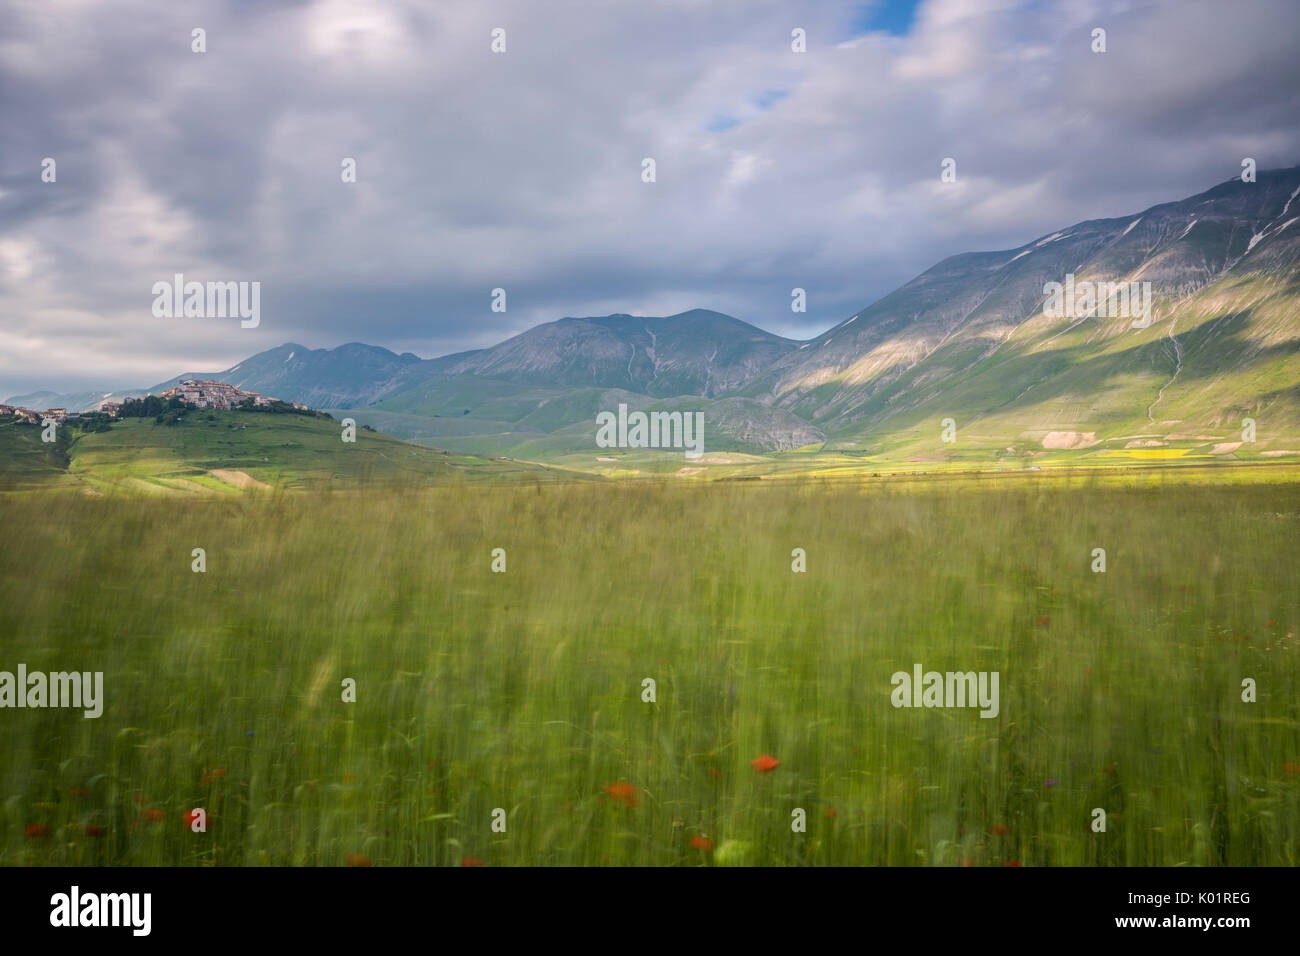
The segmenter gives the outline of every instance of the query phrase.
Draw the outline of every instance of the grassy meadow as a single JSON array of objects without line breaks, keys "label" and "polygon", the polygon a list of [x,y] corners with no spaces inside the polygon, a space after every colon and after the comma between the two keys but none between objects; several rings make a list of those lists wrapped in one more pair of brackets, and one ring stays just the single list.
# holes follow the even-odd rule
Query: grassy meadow
[{"label": "grassy meadow", "polygon": [[[0,864],[147,865],[1295,865],[1300,862],[1300,564],[1300,473],[1229,471],[1197,481],[1155,471],[1136,480],[1081,475],[980,480],[474,483],[403,489],[172,495],[35,491],[0,496],[0,670],[103,671],[105,704],[99,720],[64,709],[0,709]],[[918,663],[927,670],[1000,672],[1000,711],[893,708],[890,677]],[[209,813],[207,833],[191,833],[185,815],[198,806]],[[807,573],[791,572],[792,549],[807,551]],[[1240,700],[1245,677],[1257,681],[1257,703]],[[192,548],[206,549],[206,572],[191,571]],[[1107,572],[1091,571],[1093,548],[1106,549]],[[506,550],[506,572],[492,572],[492,549]],[[1096,807],[1108,814],[1104,834],[1089,828]],[[806,832],[791,832],[794,809],[806,811]],[[356,680],[356,702],[342,701],[343,679]],[[656,702],[643,702],[643,679],[656,681]]]}]

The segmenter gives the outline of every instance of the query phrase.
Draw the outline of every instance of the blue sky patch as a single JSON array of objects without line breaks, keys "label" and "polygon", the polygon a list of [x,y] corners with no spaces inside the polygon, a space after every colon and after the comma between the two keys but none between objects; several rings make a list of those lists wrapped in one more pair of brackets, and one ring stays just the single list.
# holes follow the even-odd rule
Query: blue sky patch
[{"label": "blue sky patch", "polygon": [[884,32],[894,36],[905,36],[911,29],[915,21],[915,16],[920,0],[881,0],[881,2],[863,4],[857,7],[850,22],[849,39],[871,32]]}]

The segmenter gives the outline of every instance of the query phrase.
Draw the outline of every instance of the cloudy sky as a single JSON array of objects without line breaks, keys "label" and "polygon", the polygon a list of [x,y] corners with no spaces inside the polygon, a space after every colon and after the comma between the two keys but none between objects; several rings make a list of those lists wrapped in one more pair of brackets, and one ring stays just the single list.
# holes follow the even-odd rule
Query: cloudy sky
[{"label": "cloudy sky", "polygon": [[[1235,176],[1248,155],[1263,169],[1300,164],[1300,5],[1293,0],[1064,0],[930,0],[896,3],[778,0],[199,0],[0,0],[0,397],[37,388],[142,387],[187,370],[219,370],[284,341],[322,348],[357,340],[427,357],[490,344],[539,323],[570,315],[665,315],[697,307],[717,309],[789,337],[805,338],[839,322],[951,253],[1013,247],[1081,219],[1119,216],[1196,193]],[[152,285],[179,272],[191,280],[261,282],[261,325],[251,330],[228,318],[154,318]],[[807,313],[790,311],[791,288],[807,289]],[[491,289],[507,289],[507,312],[491,312]],[[939,181],[943,158],[956,159],[957,182]],[[357,160],[357,182],[342,182],[343,158]],[[191,51],[194,28],[206,30],[206,53]],[[656,183],[641,181],[645,157],[656,160]],[[1106,29],[1106,53],[1091,51],[1096,27]],[[791,51],[794,29],[806,31],[807,52]],[[493,29],[505,29],[505,53],[491,51]],[[45,157],[56,160],[56,181],[40,178]]]}]

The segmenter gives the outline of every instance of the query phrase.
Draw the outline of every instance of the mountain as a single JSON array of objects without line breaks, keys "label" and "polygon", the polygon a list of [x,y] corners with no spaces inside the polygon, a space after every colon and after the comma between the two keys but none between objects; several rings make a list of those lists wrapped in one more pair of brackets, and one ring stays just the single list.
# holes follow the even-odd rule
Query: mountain
[{"label": "mountain", "polygon": [[217,372],[187,372],[150,389],[156,393],[189,378],[213,379],[283,400],[301,402],[314,407],[346,408],[372,403],[398,386],[404,373],[424,361],[410,353],[396,354],[384,348],[357,343],[349,343],[333,349],[310,349],[293,342],[252,356],[231,368]]},{"label": "mountain", "polygon": [[410,353],[397,354],[383,348],[359,343],[349,343],[333,349],[312,349],[293,343],[287,344],[259,353],[226,370],[186,372],[148,388],[63,394],[48,391],[36,392],[6,400],[6,404],[43,408],[60,407],[81,411],[97,407],[102,400],[159,393],[187,379],[213,379],[283,400],[300,402],[316,407],[348,408],[371,403],[404,384],[403,375],[413,368],[429,363]]},{"label": "mountain", "polygon": [[249,390],[318,407],[351,408],[375,403],[388,395],[445,377],[472,375],[517,384],[569,388],[622,388],[654,396],[695,395],[710,396],[737,388],[799,345],[721,313],[699,310],[661,318],[639,318],[625,315],[596,318],[567,318],[538,326],[490,348],[458,353],[431,360],[359,343],[314,350],[292,342],[252,356],[232,368],[216,372],[188,372],[153,387],[157,392],[188,378],[214,378]]},{"label": "mountain", "polygon": [[[930,430],[922,444],[936,451],[942,416],[988,431],[989,444],[1033,442],[1050,432],[1066,431],[1100,440],[1126,432],[1208,430],[1240,430],[1242,417],[1267,414],[1271,429],[1281,435],[1300,425],[1300,168],[1260,173],[1255,184],[1233,180],[1180,202],[1162,204],[1132,216],[1079,223],[1012,250],[954,256],[780,360],[741,393],[791,411],[851,445],[885,447],[921,430]],[[1151,327],[1136,330],[1130,318],[1078,317],[1056,319],[1044,313],[1044,283],[1064,281],[1068,273],[1079,282],[1150,282],[1154,303]]]},{"label": "mountain", "polygon": [[[1243,419],[1264,415],[1268,440],[1238,454],[1279,452],[1300,425],[1300,168],[1260,172],[1255,184],[1232,180],[1195,196],[1127,216],[1080,222],[1009,250],[960,254],[939,263],[899,289],[805,344],[745,333],[733,344],[717,332],[753,328],[715,313],[689,313],[669,319],[567,319],[539,327],[491,349],[445,358],[373,407],[376,427],[431,428],[450,446],[548,455],[574,451],[576,434],[562,444],[564,428],[581,425],[583,442],[597,409],[610,407],[599,386],[654,397],[695,395],[721,446],[768,453],[828,441],[827,450],[931,460],[1039,457],[1046,449],[1096,449],[1095,455],[1137,455],[1131,444],[1177,452],[1182,433],[1212,432],[1187,454],[1222,454]],[[1150,326],[1134,329],[1133,318],[1088,314],[1056,318],[1044,313],[1045,285],[1071,277],[1078,282],[1151,283]],[[961,428],[958,442],[942,443],[940,423],[949,417]],[[669,348],[665,325],[682,329]],[[737,428],[736,411],[749,419]]]},{"label": "mountain", "polygon": [[[1180,374],[1219,370],[1227,356],[1197,353],[1192,313],[1209,301],[1217,301],[1224,311],[1201,314],[1195,326],[1237,310],[1237,336],[1293,343],[1297,332],[1295,286],[1300,229],[1292,228],[1300,211],[1300,168],[1261,173],[1256,183],[1228,182],[1187,200],[1160,205],[1132,216],[1079,223],[1009,251],[963,254],[949,258],[781,360],[744,390],[744,394],[781,406],[840,433],[859,432],[925,405],[979,413],[1031,404],[1041,398],[1044,383],[1086,364],[1101,374],[1095,384],[1115,385],[1127,372],[1147,379],[1166,366],[1171,380],[1183,361],[1195,362]],[[1126,319],[1052,320],[1043,316],[1044,282],[1062,281],[1069,272],[1079,281],[1151,281],[1157,319],[1148,330],[1132,331]],[[1256,309],[1243,311],[1247,283],[1262,276],[1274,279],[1269,308],[1283,312],[1268,319]],[[959,383],[968,391],[991,385],[989,399],[952,398]],[[1007,391],[1009,372],[1017,372],[1016,388],[1039,390],[1023,400]],[[1143,383],[1135,390],[1151,400],[1156,396]],[[1033,355],[1030,365],[1013,360]]]},{"label": "mountain", "polygon": [[[427,360],[357,343],[316,351],[292,342],[258,354],[225,371],[183,373],[148,390],[157,393],[187,378],[211,378],[274,397],[342,412],[400,438],[501,455],[564,428],[593,421],[597,412],[610,406],[605,395],[619,393],[636,408],[658,408],[654,400],[715,397],[743,386],[799,344],[715,311],[696,310],[667,317],[614,316],[564,319],[538,326],[492,347]],[[787,411],[733,396],[708,414],[716,437],[743,449],[780,450],[825,440],[822,431]]]},{"label": "mountain", "polygon": [[656,397],[696,395],[710,398],[738,389],[781,357],[799,348],[797,342],[768,333],[731,316],[700,309],[667,317],[647,318],[619,314],[600,318],[566,318],[536,327],[490,348],[445,357],[430,362],[430,370],[444,376],[473,375],[522,384],[570,387],[619,388]]},{"label": "mountain", "polygon": [[65,408],[71,411],[83,411],[96,408],[103,401],[109,399],[119,400],[128,396],[142,396],[149,393],[151,389],[142,388],[138,389],[90,391],[63,393],[45,390],[14,396],[3,400],[3,404],[40,410],[51,408]]},{"label": "mountain", "polygon": [[[339,411],[400,438],[476,454],[557,460],[582,468],[611,456],[594,454],[594,416],[625,402],[632,410],[703,411],[707,448],[762,456],[796,450],[882,460],[947,462],[1032,459],[1051,453],[1089,458],[1268,456],[1300,455],[1300,441],[1300,167],[1260,172],[1254,184],[1231,180],[1198,195],[1122,217],[1079,222],[1010,250],[953,255],[811,341],[795,343],[718,312],[697,310],[666,317],[565,318],[535,327],[494,346],[428,360],[358,343],[314,351],[292,342],[256,355],[223,372],[191,373],[153,387],[157,392],[184,377],[211,377],[279,398]],[[1047,310],[1046,283],[1150,284],[1151,306],[1148,323],[1091,309],[1059,317]],[[1246,418],[1257,422],[1258,442],[1234,442]],[[952,418],[957,440],[943,441],[941,423]],[[66,395],[33,402],[77,406]]]},{"label": "mountain", "polygon": [[20,407],[33,408],[68,407],[57,403],[66,398],[79,398],[78,394],[70,394],[66,395],[48,390],[40,390],[35,392],[12,396],[4,400],[4,404]]},{"label": "mountain", "polygon": [[371,407],[354,409],[357,420],[400,437],[478,453],[546,458],[592,449],[591,425],[597,413],[625,402],[633,409],[656,410],[704,409],[710,429],[705,441],[722,441],[725,446],[755,451],[790,449],[825,440],[821,430],[786,411],[738,397],[710,401],[745,384],[799,344],[715,311],[697,310],[666,317],[611,316],[596,318],[566,318],[536,327],[493,347],[439,358],[410,370],[405,382]]}]

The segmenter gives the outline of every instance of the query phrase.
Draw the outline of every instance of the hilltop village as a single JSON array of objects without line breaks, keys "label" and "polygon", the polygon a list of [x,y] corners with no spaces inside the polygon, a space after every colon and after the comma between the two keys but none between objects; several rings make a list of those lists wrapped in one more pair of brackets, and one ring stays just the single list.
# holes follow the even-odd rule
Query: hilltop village
[{"label": "hilltop village", "polygon": [[[251,401],[252,407],[268,407],[276,405],[286,405],[300,411],[309,411],[309,406],[298,402],[287,403],[256,392],[243,390],[234,385],[213,380],[183,380],[178,385],[161,392],[157,397],[165,401],[176,399],[188,406],[201,409],[231,410]],[[124,404],[132,399],[104,400],[92,409],[71,412],[66,408],[30,409],[24,407],[0,404],[0,417],[14,417],[35,423],[51,420],[61,423],[97,412],[116,419],[122,411]]]}]

